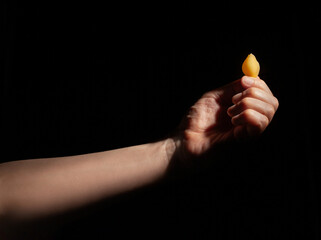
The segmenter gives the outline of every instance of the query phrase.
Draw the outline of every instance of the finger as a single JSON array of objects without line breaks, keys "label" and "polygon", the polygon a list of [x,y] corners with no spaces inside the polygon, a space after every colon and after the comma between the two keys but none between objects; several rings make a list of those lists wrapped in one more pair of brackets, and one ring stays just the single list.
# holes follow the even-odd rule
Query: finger
[{"label": "finger", "polygon": [[241,83],[241,78],[221,87],[208,92],[203,95],[203,97],[212,97],[215,99],[219,99],[224,102],[226,103],[230,103],[232,97],[236,94],[240,92],[245,90]]},{"label": "finger", "polygon": [[241,83],[244,89],[246,89],[251,87],[255,87],[267,92],[273,95],[271,91],[267,85],[263,80],[258,77],[258,78],[249,77],[247,76],[243,76],[241,79]]},{"label": "finger", "polygon": [[269,123],[269,119],[264,115],[252,109],[246,109],[246,110],[235,116],[231,119],[232,124],[236,126],[246,126],[248,131],[252,135],[262,133],[268,125]]},{"label": "finger", "polygon": [[258,76],[257,80],[255,84],[256,84],[256,87],[261,88],[259,89],[265,90],[265,91],[270,93],[272,96],[273,94],[269,87],[264,80],[263,80]]},{"label": "finger", "polygon": [[232,97],[232,101],[235,105],[236,104],[240,101],[245,98],[254,98],[270,104],[274,107],[275,111],[276,111],[279,105],[277,98],[263,90],[255,87],[251,87],[242,92],[237,94]]},{"label": "finger", "polygon": [[269,103],[254,98],[246,97],[241,100],[236,104],[228,108],[227,112],[230,117],[236,116],[237,115],[241,113],[247,109],[251,109],[256,111],[264,115],[271,121],[275,113],[275,108]]},{"label": "finger", "polygon": [[246,126],[236,126],[233,131],[234,133],[235,138],[239,140],[246,139],[244,138],[248,137],[247,130]]},{"label": "finger", "polygon": [[259,78],[255,78],[244,76],[242,78],[234,81],[224,86],[205,93],[203,97],[213,97],[214,99],[218,99],[223,102],[222,103],[226,104],[230,104],[231,99],[233,96],[246,90],[253,87],[260,89],[272,95],[273,95],[268,87],[265,83],[264,81]]}]

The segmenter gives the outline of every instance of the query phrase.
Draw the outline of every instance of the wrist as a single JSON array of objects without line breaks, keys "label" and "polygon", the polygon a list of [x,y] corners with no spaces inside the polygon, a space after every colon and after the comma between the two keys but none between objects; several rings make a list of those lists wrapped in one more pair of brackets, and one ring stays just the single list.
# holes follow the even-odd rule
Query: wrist
[{"label": "wrist", "polygon": [[193,157],[189,155],[186,150],[184,146],[184,140],[183,136],[180,135],[182,134],[177,134],[165,140],[165,148],[167,159],[168,168],[172,168],[170,169],[177,168],[187,168],[191,167],[191,159]]},{"label": "wrist", "polygon": [[176,154],[180,144],[179,140],[172,137],[166,139],[165,142],[164,147],[165,145],[166,162],[168,166],[171,165]]}]

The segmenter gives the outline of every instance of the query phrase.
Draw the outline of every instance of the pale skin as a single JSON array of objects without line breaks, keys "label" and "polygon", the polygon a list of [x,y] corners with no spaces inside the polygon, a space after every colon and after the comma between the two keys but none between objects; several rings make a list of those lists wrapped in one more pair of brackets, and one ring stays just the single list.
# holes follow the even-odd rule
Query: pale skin
[{"label": "pale skin", "polygon": [[244,77],[227,85],[204,94],[192,107],[180,126],[177,134],[164,140],[152,143],[109,151],[73,156],[53,158],[24,160],[4,163],[0,165],[0,232],[6,230],[1,227],[9,223],[13,225],[17,222],[26,222],[73,210],[84,207],[97,201],[142,187],[164,178],[171,163],[178,159],[183,162],[203,154],[217,144],[234,139],[243,138],[259,135],[264,131],[271,121],[279,105],[278,101],[264,81],[259,78]]}]

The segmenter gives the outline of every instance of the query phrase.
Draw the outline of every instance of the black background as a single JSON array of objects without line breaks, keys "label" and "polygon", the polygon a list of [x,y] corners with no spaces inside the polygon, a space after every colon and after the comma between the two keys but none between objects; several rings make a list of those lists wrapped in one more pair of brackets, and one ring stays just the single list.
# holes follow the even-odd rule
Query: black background
[{"label": "black background", "polygon": [[[3,21],[1,79],[1,161],[80,154],[106,150],[149,142],[162,138],[175,129],[186,111],[204,92],[228,83],[242,76],[241,63],[250,52],[254,53],[261,65],[260,77],[266,81],[280,102],[280,107],[271,125],[258,140],[241,143],[231,143],[218,149],[211,160],[182,179],[172,180],[106,201],[76,213],[78,217],[62,216],[53,219],[54,224],[40,227],[54,239],[87,238],[100,239],[130,236],[143,238],[192,239],[318,239],[320,234],[320,169],[317,145],[319,141],[318,129],[320,117],[318,92],[320,77],[320,40],[321,14],[316,6],[250,7],[243,4],[210,4],[186,2],[121,3],[117,4],[86,3],[82,4],[35,3],[11,1],[3,4],[1,12]],[[68,219],[63,225],[62,218]]]}]

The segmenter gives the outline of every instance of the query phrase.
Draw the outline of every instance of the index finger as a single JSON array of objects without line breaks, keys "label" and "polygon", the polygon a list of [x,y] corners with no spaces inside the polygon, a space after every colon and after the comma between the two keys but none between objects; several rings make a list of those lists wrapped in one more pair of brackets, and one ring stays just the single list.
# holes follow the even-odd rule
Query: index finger
[{"label": "index finger", "polygon": [[245,76],[244,75],[241,79],[242,86],[246,89],[251,87],[255,87],[263,90],[272,95],[274,95],[273,94],[265,82],[266,81],[264,81],[258,77],[256,78]]}]

